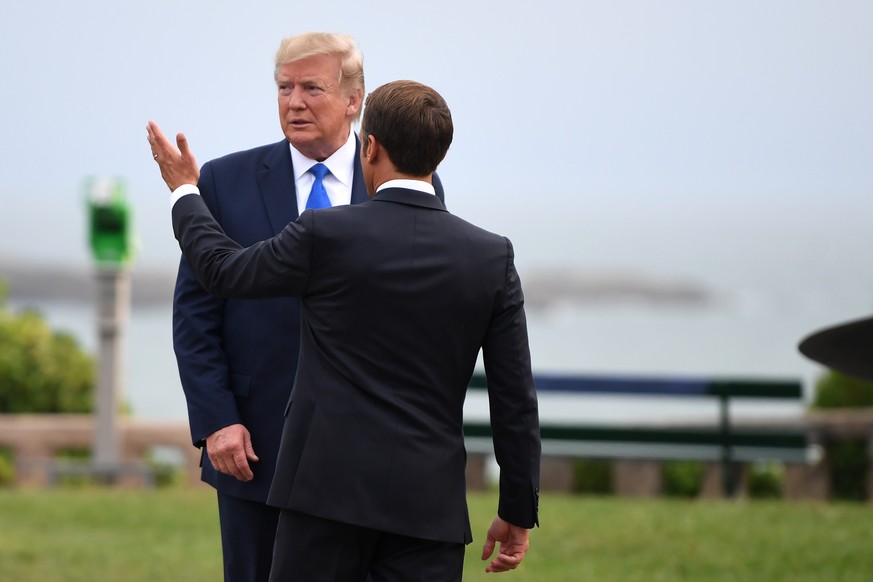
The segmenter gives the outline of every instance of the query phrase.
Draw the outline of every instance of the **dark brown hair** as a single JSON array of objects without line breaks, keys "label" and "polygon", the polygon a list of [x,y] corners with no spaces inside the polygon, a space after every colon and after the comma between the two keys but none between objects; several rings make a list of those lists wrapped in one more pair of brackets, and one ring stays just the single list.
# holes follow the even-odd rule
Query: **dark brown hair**
[{"label": "dark brown hair", "polygon": [[441,95],[428,86],[412,81],[394,81],[381,86],[367,97],[361,129],[362,139],[366,145],[367,136],[373,135],[386,150],[397,171],[413,176],[421,177],[433,173],[444,158],[452,141],[453,127],[450,110]]}]

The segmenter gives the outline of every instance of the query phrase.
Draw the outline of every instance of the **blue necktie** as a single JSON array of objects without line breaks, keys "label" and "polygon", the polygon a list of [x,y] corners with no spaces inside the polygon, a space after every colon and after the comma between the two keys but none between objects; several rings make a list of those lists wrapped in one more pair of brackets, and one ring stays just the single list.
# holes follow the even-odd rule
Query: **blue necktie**
[{"label": "blue necktie", "polygon": [[321,163],[315,163],[308,171],[312,173],[315,177],[306,205],[306,209],[314,209],[330,207],[331,203],[323,183],[323,178],[329,172],[328,167]]}]

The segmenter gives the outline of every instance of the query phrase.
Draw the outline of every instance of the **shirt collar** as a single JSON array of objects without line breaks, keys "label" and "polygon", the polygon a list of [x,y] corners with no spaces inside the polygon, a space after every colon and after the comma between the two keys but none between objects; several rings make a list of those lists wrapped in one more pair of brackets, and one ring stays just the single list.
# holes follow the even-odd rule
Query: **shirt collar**
[{"label": "shirt collar", "polygon": [[435,195],[435,190],[432,184],[424,181],[411,179],[394,179],[383,183],[375,190],[378,192],[387,188],[402,188],[414,190]]},{"label": "shirt collar", "polygon": [[[348,140],[335,152],[322,162],[330,170],[330,174],[344,185],[350,187],[353,179],[353,171],[355,164],[356,141],[354,132],[350,130]],[[292,161],[295,182],[318,161],[304,155],[289,143]]]}]

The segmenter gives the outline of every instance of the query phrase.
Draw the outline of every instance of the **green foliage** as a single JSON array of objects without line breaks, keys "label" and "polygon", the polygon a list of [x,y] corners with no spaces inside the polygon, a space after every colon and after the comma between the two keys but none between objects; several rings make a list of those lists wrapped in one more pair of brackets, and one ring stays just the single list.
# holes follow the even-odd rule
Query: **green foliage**
[{"label": "green foliage", "polygon": [[[484,573],[486,562],[480,560],[484,535],[497,509],[497,496],[493,493],[468,495],[474,542],[466,547],[464,582],[560,582],[755,581],[778,582],[816,581],[867,582],[873,569],[873,556],[869,542],[873,511],[872,504],[759,502],[752,503],[718,500],[632,499],[609,496],[574,496],[544,492],[540,499],[540,526],[530,532],[530,549],[518,570],[498,575]],[[0,491],[0,581],[129,582],[175,580],[198,582],[221,580],[221,547],[214,491],[207,487],[142,490],[96,488]]]},{"label": "green foliage", "polygon": [[29,310],[16,315],[3,306],[0,298],[0,413],[57,413],[90,412],[93,406],[92,397],[95,375],[93,359],[81,349],[75,338],[67,333],[53,331],[38,313]]},{"label": "green foliage", "polygon": [[777,499],[783,497],[784,466],[778,463],[770,462],[757,462],[749,466],[747,478],[747,488],[749,497],[756,499]]},{"label": "green foliage", "polygon": [[[58,467],[79,468],[85,469],[91,456],[90,447],[72,446],[56,450],[55,458],[58,463]],[[95,481],[93,477],[84,470],[77,471],[73,470],[62,471],[57,475],[55,485],[69,487],[84,487],[94,485]]]},{"label": "green foliage", "polygon": [[702,490],[705,467],[702,462],[696,461],[684,460],[680,461],[668,461],[663,463],[662,472],[663,494],[669,497],[693,498],[698,496]]},{"label": "green foliage", "polygon": [[[861,441],[844,441],[833,443],[827,446],[827,456],[830,468],[831,495],[833,499],[849,501],[865,500],[867,496],[867,469],[869,462],[865,443]],[[830,371],[818,379],[813,407],[823,409],[873,407],[873,382],[863,380],[834,371]]]},{"label": "green foliage", "polygon": [[609,494],[613,492],[612,462],[608,460],[596,459],[577,459],[574,463],[573,468],[574,474],[573,489],[575,492],[588,494]]},{"label": "green foliage", "polygon": [[873,406],[873,382],[859,379],[834,371],[829,371],[816,382],[816,392],[813,407],[825,409],[836,408],[865,407]]},{"label": "green foliage", "polygon": [[147,452],[145,460],[146,465],[153,473],[155,486],[159,488],[178,487],[182,487],[186,485],[186,475],[184,465],[184,457],[174,461],[161,454],[154,448]]},{"label": "green foliage", "polygon": [[0,447],[0,488],[6,487],[10,487],[14,484],[15,478],[15,469],[11,452],[8,448]]},{"label": "green foliage", "polygon": [[862,440],[849,440],[834,443],[829,446],[827,453],[830,464],[831,494],[832,499],[847,501],[862,501],[867,499],[866,477],[869,462],[866,442]]}]

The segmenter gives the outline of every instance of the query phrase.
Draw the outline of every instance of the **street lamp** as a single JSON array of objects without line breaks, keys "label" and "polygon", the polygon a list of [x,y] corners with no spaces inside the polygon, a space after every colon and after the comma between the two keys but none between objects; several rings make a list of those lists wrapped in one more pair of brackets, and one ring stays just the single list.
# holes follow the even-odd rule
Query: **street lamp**
[{"label": "street lamp", "polygon": [[117,422],[118,416],[118,396],[122,382],[124,367],[124,332],[129,313],[130,301],[130,265],[134,253],[132,231],[132,211],[126,200],[124,184],[118,179],[90,178],[85,181],[85,189],[89,229],[89,241],[96,267],[97,299],[98,363],[97,390],[95,402],[96,414],[92,462],[95,474],[108,481],[114,481],[120,469]]}]

